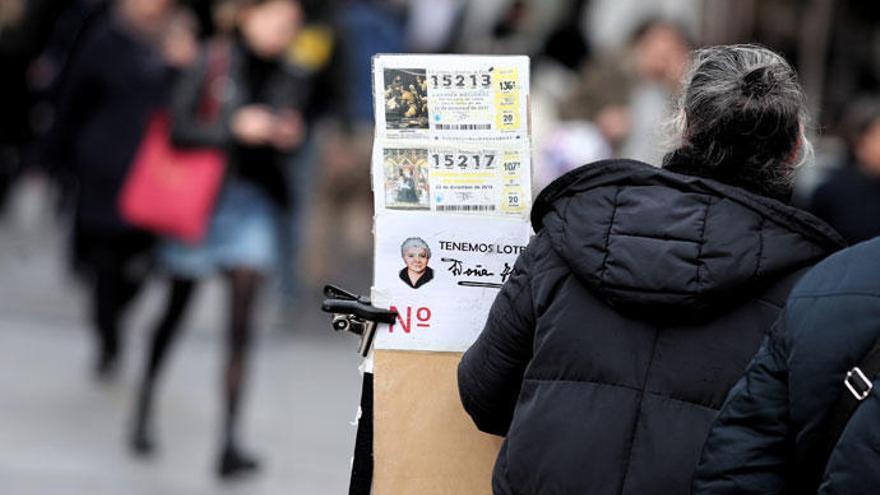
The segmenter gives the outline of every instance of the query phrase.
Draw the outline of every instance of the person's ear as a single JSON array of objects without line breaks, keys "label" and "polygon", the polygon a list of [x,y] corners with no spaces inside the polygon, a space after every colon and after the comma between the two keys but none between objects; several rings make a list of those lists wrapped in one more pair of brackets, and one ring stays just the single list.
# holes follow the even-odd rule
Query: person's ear
[{"label": "person's ear", "polygon": [[792,165],[796,163],[804,144],[803,142],[804,136],[804,129],[803,124],[800,124],[796,139],[791,151],[785,162],[790,165]]}]

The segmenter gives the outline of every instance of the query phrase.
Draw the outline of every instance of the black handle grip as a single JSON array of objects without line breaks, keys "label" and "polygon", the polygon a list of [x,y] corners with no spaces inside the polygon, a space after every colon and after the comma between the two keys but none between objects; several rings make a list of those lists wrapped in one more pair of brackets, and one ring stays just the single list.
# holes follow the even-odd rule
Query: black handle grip
[{"label": "black handle grip", "polygon": [[398,312],[380,308],[354,300],[340,299],[325,299],[322,304],[322,311],[330,313],[347,314],[353,315],[364,320],[390,324],[395,322]]}]

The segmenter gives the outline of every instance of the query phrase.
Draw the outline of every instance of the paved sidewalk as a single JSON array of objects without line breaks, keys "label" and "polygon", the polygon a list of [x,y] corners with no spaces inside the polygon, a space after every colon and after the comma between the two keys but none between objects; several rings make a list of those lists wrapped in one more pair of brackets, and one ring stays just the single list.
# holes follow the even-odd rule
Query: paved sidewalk
[{"label": "paved sidewalk", "polygon": [[[131,315],[120,378],[113,384],[94,383],[89,373],[92,342],[85,315],[85,298],[80,286],[64,274],[60,237],[40,198],[41,184],[36,180],[26,186],[0,225],[0,493],[7,495],[139,495],[194,495],[223,493],[305,495],[346,493],[354,433],[351,423],[358,402],[360,381],[354,337],[332,334],[325,316],[317,311],[317,298],[292,323],[278,324],[277,309],[268,301],[261,306],[261,322],[245,415],[244,440],[265,461],[261,475],[229,484],[220,484],[213,475],[216,436],[220,415],[220,377],[225,309],[224,287],[215,280],[202,289],[188,319],[187,332],[171,357],[158,401],[159,454],[147,461],[132,458],[125,448],[124,435],[133,400],[134,384],[142,362],[147,327],[160,306],[164,288],[156,281],[144,291]],[[353,267],[361,286],[352,287],[361,291],[368,283],[363,268]]]}]

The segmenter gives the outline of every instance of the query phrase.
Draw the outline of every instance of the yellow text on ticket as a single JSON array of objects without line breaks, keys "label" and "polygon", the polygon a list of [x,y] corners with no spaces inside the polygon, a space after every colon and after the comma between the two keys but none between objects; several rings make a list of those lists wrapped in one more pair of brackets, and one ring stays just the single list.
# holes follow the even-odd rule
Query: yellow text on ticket
[{"label": "yellow text on ticket", "polygon": [[492,76],[495,99],[496,128],[501,131],[509,131],[519,129],[521,125],[520,104],[520,87],[518,70],[515,68],[497,68],[492,71]]}]

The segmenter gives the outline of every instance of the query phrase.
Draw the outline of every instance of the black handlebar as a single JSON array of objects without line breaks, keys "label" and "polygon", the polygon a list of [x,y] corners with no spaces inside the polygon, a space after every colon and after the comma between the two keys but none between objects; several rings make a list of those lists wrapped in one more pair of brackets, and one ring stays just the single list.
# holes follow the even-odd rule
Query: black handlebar
[{"label": "black handlebar", "polygon": [[337,314],[348,314],[364,320],[380,323],[385,323],[389,324],[394,323],[397,316],[396,312],[375,307],[368,303],[357,301],[334,299],[325,299],[322,305],[322,311]]},{"label": "black handlebar", "polygon": [[322,311],[333,314],[331,323],[334,330],[339,331],[346,331],[361,336],[361,342],[358,349],[363,356],[367,355],[372,344],[375,333],[377,323],[393,324],[399,314],[395,311],[375,307],[367,297],[357,295],[331,285],[326,285],[323,292],[326,298],[322,304]]}]

